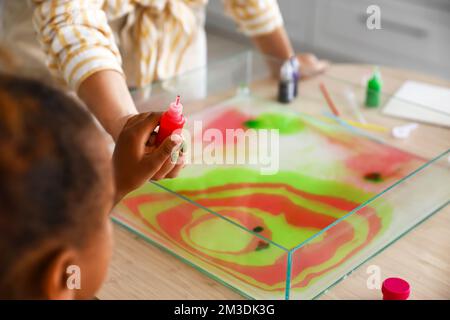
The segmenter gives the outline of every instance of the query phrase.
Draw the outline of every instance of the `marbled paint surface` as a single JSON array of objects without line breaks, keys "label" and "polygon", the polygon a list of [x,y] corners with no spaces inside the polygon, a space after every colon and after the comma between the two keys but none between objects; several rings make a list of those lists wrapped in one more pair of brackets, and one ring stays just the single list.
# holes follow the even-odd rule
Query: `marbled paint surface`
[{"label": "marbled paint surface", "polygon": [[[257,166],[243,165],[188,165],[178,178],[147,185],[129,194],[115,210],[115,218],[227,284],[254,298],[285,298],[287,272],[290,272],[290,292],[304,292],[321,278],[368,246],[389,227],[395,204],[389,203],[373,208],[369,205],[337,222],[341,218],[423,164],[423,160],[415,156],[351,133],[341,128],[259,101],[257,106],[249,106],[248,101],[232,100],[207,112],[191,116],[189,120],[202,119],[205,128],[214,128],[223,132],[227,129],[280,129],[280,171],[273,175],[261,175]],[[224,143],[224,148],[244,149],[234,141]],[[293,254],[288,265],[288,252],[304,242],[308,242]],[[192,143],[200,143],[199,136],[194,136]]]}]

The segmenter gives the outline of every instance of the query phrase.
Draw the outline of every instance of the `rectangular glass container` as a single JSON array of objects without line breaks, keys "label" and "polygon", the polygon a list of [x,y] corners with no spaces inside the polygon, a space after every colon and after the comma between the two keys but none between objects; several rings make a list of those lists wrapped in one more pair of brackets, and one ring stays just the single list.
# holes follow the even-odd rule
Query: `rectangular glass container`
[{"label": "rectangular glass container", "polygon": [[[132,93],[141,111],[163,111],[177,94],[181,95],[188,121],[185,134],[188,140],[189,162],[177,178],[150,182],[131,193],[114,209],[113,218],[116,222],[246,297],[256,299],[311,299],[318,296],[403,235],[450,202],[450,146],[444,143],[428,146],[423,136],[411,136],[407,141],[390,138],[389,129],[406,121],[385,116],[379,111],[402,83],[386,71],[385,85],[389,89],[381,94],[381,108],[368,110],[363,107],[366,89],[361,83],[361,74],[367,77],[371,70],[370,66],[334,66],[327,74],[300,82],[298,97],[290,105],[276,102],[278,83],[273,76],[273,70],[278,70],[281,62],[252,52],[246,52]],[[319,89],[319,82],[324,83],[342,115],[339,119],[330,113]],[[371,128],[357,126],[355,115],[348,97],[350,91]],[[246,135],[227,139],[228,129],[254,133],[258,137]],[[449,134],[445,130],[437,128],[431,134]],[[260,146],[260,141],[267,142],[270,148]]]}]

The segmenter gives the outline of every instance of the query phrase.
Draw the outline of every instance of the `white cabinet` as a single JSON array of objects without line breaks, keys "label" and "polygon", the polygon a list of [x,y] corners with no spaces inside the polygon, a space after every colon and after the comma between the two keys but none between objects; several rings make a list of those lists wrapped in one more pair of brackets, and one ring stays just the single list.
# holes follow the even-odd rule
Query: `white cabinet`
[{"label": "white cabinet", "polygon": [[[327,52],[340,54],[354,60],[359,61],[384,64],[428,71],[450,75],[450,11],[446,11],[430,6],[421,6],[401,1],[386,0],[382,1],[364,0],[347,0],[343,1],[329,0],[317,1],[313,41],[313,46]],[[378,4],[381,10],[381,30],[369,30],[366,25],[367,16],[366,11],[367,7],[374,3]]]},{"label": "white cabinet", "polygon": [[284,0],[279,1],[280,9],[282,13],[286,28],[288,30],[291,40],[296,43],[304,43],[310,41],[312,35],[309,31],[310,26],[312,25],[314,21],[313,19],[314,5],[313,1]]},{"label": "white cabinet", "polygon": [[[289,30],[292,41],[299,43],[305,42],[311,34],[308,31],[308,26],[312,24],[313,20],[311,13],[314,9],[314,5],[312,1],[284,0],[279,1],[280,7],[287,30]],[[225,15],[224,6],[222,0],[210,0],[207,9],[207,21],[206,19],[207,26],[212,27],[228,32],[233,32],[237,30],[236,24],[234,22],[231,18]]]},{"label": "white cabinet", "polygon": [[207,13],[206,22],[207,26],[211,26],[215,28],[221,29],[228,32],[237,30],[236,29],[235,25],[231,19],[227,16],[225,14],[224,6],[222,0],[209,0],[207,8]]},{"label": "white cabinet", "polygon": [[[296,48],[316,51],[327,58],[356,62],[364,62],[376,64],[382,64],[418,70],[436,74],[450,78],[450,0],[278,0],[289,35]],[[223,5],[221,0],[209,0],[207,24],[231,34],[236,28],[233,22],[223,14]],[[366,11],[368,6],[375,4],[381,8],[381,30],[369,30],[366,25],[367,15]]]}]

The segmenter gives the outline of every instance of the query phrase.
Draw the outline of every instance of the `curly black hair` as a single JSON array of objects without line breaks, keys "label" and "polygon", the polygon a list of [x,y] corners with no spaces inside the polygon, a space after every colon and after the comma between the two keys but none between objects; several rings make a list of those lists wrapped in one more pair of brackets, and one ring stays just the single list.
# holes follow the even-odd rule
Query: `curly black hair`
[{"label": "curly black hair", "polygon": [[14,292],[11,276],[17,262],[24,254],[37,248],[39,244],[51,238],[57,238],[62,245],[82,246],[89,230],[101,221],[94,216],[99,209],[98,199],[102,194],[104,180],[96,156],[96,144],[90,142],[100,137],[100,133],[89,114],[72,98],[58,90],[34,80],[29,80],[7,75],[0,75],[0,297],[14,297]]}]

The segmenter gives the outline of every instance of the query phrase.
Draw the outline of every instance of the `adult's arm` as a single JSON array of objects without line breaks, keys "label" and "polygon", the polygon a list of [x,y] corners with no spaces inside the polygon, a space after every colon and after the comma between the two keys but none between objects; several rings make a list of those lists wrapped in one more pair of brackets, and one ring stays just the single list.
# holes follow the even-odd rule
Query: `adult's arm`
[{"label": "adult's arm", "polygon": [[[251,38],[257,48],[264,54],[284,60],[294,56],[295,52],[284,27],[282,16],[278,4],[277,0],[251,0],[247,1],[235,0],[225,0],[225,7],[226,11],[236,22],[240,31]],[[317,59],[313,54],[306,53],[296,55],[301,65],[301,72],[303,76],[309,76],[324,71],[328,65],[328,62]]]},{"label": "adult's arm", "polygon": [[80,97],[106,130],[116,140],[127,118],[131,115],[137,113],[136,109],[128,90],[121,66],[121,57],[117,47],[105,13],[102,9],[103,1],[95,0],[33,0],[35,6],[33,20],[38,39],[47,56],[48,67],[56,77],[63,81],[72,89],[77,92]]}]

